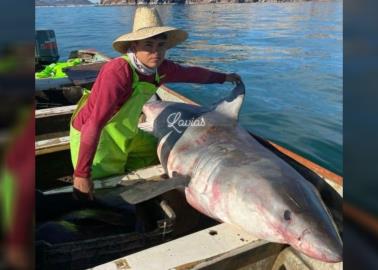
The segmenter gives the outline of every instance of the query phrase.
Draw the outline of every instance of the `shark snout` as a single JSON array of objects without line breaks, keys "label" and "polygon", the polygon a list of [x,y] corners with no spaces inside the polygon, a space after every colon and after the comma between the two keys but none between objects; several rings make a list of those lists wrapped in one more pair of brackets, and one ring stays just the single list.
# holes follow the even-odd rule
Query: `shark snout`
[{"label": "shark snout", "polygon": [[334,263],[342,261],[343,257],[343,247],[340,238],[325,235],[319,236],[320,235],[306,228],[300,235],[294,238],[288,239],[288,243],[298,250],[302,252],[308,256],[325,262]]}]

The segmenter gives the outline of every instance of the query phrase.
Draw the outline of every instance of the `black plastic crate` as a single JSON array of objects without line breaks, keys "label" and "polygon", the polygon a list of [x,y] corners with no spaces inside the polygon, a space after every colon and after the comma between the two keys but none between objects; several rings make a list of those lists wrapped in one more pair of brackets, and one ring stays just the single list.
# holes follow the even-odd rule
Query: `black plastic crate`
[{"label": "black plastic crate", "polygon": [[[135,230],[124,233],[118,233],[81,240],[58,243],[53,243],[43,240],[36,240],[36,269],[84,269],[98,265],[132,253],[164,242],[171,239],[170,236],[174,229],[175,214],[169,205],[164,201],[156,199],[139,204],[135,208],[136,217],[135,222]],[[59,215],[79,207],[99,208],[105,209],[103,205],[97,205],[94,203],[78,206],[76,202],[70,199],[71,195],[67,193],[44,196],[37,194],[37,213],[36,218],[37,230],[39,225],[47,221],[56,219]]]}]

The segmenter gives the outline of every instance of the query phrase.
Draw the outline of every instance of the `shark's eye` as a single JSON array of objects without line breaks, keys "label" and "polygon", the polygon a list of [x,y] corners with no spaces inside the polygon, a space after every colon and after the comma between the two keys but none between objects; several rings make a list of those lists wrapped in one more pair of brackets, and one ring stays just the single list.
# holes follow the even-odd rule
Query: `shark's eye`
[{"label": "shark's eye", "polygon": [[285,210],[284,213],[284,219],[288,221],[292,220],[291,219],[291,212],[289,210]]}]

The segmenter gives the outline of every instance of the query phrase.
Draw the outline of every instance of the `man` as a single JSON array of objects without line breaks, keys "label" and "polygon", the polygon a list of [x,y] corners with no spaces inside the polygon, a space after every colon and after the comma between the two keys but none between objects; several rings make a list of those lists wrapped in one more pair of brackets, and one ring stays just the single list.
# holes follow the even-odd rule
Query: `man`
[{"label": "man", "polygon": [[91,180],[124,173],[125,171],[139,168],[158,163],[156,153],[156,139],[137,128],[138,120],[143,106],[156,91],[159,85],[170,82],[207,83],[222,83],[226,81],[236,83],[241,79],[237,74],[226,74],[212,71],[198,67],[186,67],[164,59],[166,50],[173,47],[187,39],[188,34],[182,30],[163,25],[156,9],[145,7],[138,7],[135,12],[133,28],[132,32],[121,36],[113,42],[113,48],[124,56],[111,60],[103,66],[90,92],[85,92],[71,120],[70,139],[71,155],[74,168],[74,195],[78,196],[84,194],[93,200],[93,184]]}]

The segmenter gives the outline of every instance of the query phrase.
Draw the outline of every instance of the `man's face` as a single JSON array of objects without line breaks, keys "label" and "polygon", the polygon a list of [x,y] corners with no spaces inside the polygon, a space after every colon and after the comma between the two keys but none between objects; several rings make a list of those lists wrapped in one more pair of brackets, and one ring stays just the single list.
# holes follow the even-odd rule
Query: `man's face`
[{"label": "man's face", "polygon": [[146,66],[150,68],[157,68],[163,61],[165,56],[166,48],[166,39],[154,38],[150,38],[134,42],[132,46],[134,50],[136,57]]}]

